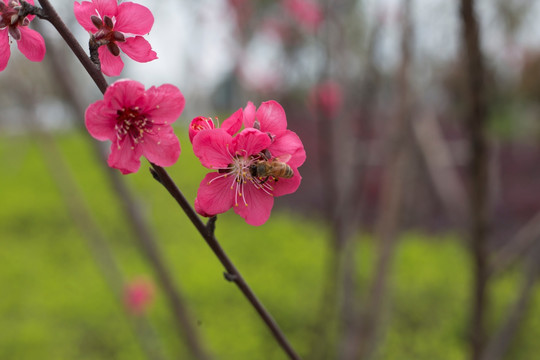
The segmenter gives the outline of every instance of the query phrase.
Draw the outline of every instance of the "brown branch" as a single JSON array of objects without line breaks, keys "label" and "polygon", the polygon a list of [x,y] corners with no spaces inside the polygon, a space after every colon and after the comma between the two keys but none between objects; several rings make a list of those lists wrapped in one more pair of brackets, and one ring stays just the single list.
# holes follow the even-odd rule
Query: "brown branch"
[{"label": "brown branch", "polygon": [[380,215],[376,224],[375,236],[378,243],[378,253],[373,277],[367,303],[361,316],[358,344],[354,358],[369,359],[377,348],[382,330],[382,318],[388,286],[390,272],[394,254],[396,237],[398,232],[405,187],[405,181],[407,177],[410,148],[409,143],[411,129],[410,122],[412,107],[411,89],[409,76],[411,72],[413,27],[411,17],[411,0],[405,0],[403,7],[403,16],[401,46],[402,57],[398,75],[398,87],[399,95],[398,113],[388,128],[389,134],[387,143],[389,147],[386,162],[386,168],[383,180],[379,210]]},{"label": "brown branch", "polygon": [[[170,177],[166,170],[159,166],[151,164],[161,183],[175,199],[193,224],[227,270],[227,278],[235,283],[254,308],[270,330],[279,344],[291,359],[296,360],[300,359],[277,324],[252,291],[217,241],[214,235],[201,220]],[[104,93],[108,85],[102,74],[98,70],[67,28],[48,0],[38,0],[47,14],[47,20],[51,22],[77,56],[102,93]],[[131,218],[141,220],[133,222],[134,230],[142,233],[145,238],[149,237],[148,229],[142,225],[144,220],[135,203],[130,203],[130,199],[118,177],[118,172],[108,171],[111,181],[120,197],[124,199],[124,210]],[[167,273],[163,263],[159,261],[159,254],[156,247],[149,243],[144,243],[145,250],[153,264],[155,261],[156,270],[159,277],[164,280],[163,285],[167,291],[173,291],[173,281],[165,282]],[[192,334],[185,334],[189,337]]]},{"label": "brown branch", "polygon": [[448,215],[453,221],[457,225],[463,224],[468,217],[467,199],[466,190],[460,179],[455,166],[455,162],[443,136],[442,130],[434,116],[427,114],[420,116],[412,122],[414,137],[423,156],[434,187],[446,209]]},{"label": "brown branch", "polygon": [[487,293],[488,273],[487,258],[488,254],[487,243],[488,213],[488,147],[485,135],[485,131],[487,119],[487,108],[484,81],[484,68],[479,27],[474,8],[475,0],[461,0],[461,20],[463,43],[465,54],[465,67],[467,78],[466,94],[468,103],[466,116],[471,156],[469,165],[470,185],[470,228],[471,244],[474,267],[473,298],[471,321],[471,360],[480,360],[485,340],[485,311],[487,307]]},{"label": "brown branch", "polygon": [[534,287],[540,274],[540,263],[537,258],[540,254],[540,246],[537,242],[536,248],[529,257],[525,272],[524,281],[518,296],[513,304],[509,308],[508,315],[496,333],[491,339],[487,345],[482,358],[484,360],[502,360],[506,354],[511,343],[516,334],[518,329],[525,314],[534,295]]},{"label": "brown branch", "polygon": [[497,252],[491,262],[490,271],[490,275],[494,276],[505,270],[521,256],[531,249],[539,241],[540,233],[540,211],[522,228],[519,231],[504,247]]}]

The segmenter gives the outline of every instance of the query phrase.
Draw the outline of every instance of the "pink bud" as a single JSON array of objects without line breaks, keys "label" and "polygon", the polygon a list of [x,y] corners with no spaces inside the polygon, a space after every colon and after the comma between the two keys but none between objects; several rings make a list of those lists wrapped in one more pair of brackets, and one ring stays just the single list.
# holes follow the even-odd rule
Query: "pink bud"
[{"label": "pink bud", "polygon": [[312,109],[316,112],[321,112],[328,118],[333,118],[338,114],[342,107],[343,103],[343,97],[341,85],[334,81],[331,80],[320,83],[312,88],[309,98]]},{"label": "pink bud", "polygon": [[125,285],[124,293],[124,300],[125,304],[129,311],[136,315],[140,315],[146,312],[148,308],[153,301],[155,292],[153,283],[145,278],[138,278]]}]

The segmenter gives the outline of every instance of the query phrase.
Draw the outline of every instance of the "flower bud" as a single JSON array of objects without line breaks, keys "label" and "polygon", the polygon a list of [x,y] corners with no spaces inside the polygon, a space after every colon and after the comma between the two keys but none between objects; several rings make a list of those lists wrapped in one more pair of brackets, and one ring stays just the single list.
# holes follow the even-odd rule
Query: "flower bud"
[{"label": "flower bud", "polygon": [[114,28],[114,24],[112,19],[108,16],[104,16],[103,19],[103,21],[106,27],[111,30]]},{"label": "flower bud", "polygon": [[113,37],[115,41],[123,42],[125,41],[125,37],[123,33],[116,31],[113,32]]},{"label": "flower bud", "polygon": [[115,56],[119,56],[120,52],[120,50],[118,46],[114,43],[113,42],[109,42],[108,44],[107,42],[107,47],[110,52]]},{"label": "flower bud", "polygon": [[103,27],[103,23],[101,19],[97,16],[96,15],[92,15],[91,18],[92,23],[99,29]]},{"label": "flower bud", "polygon": [[21,39],[21,35],[20,31],[18,27],[9,27],[9,34],[14,40],[18,41]]}]

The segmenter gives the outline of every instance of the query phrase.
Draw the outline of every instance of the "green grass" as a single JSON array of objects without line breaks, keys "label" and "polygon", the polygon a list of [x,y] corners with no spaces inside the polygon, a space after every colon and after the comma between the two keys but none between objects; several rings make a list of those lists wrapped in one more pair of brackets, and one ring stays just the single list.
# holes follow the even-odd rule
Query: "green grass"
[{"label": "green grass", "polygon": [[[0,141],[0,159],[2,163],[0,221],[0,359],[144,359],[122,308],[107,285],[85,239],[75,226],[43,159],[43,149],[29,137],[3,137]],[[390,310],[385,318],[386,333],[379,354],[381,359],[465,359],[468,352],[466,334],[469,307],[470,273],[469,260],[465,248],[453,237],[439,239],[417,233],[405,234],[399,244],[391,277],[392,292],[387,301]],[[220,264],[163,188],[152,179],[144,162],[140,172],[125,177],[153,226],[162,253],[189,305],[191,314],[206,346],[219,360],[266,359],[286,359],[262,323],[233,284],[224,281]],[[326,230],[321,222],[277,208],[267,223],[260,227],[251,227],[235,214],[227,213],[218,218],[216,235],[257,295],[273,315],[300,353],[309,354],[310,330],[319,308],[326,255]],[[153,273],[140,253],[113,193],[86,140],[87,135],[64,134],[57,136],[58,143],[86,200],[127,278],[145,275],[152,278]],[[148,315],[164,353],[171,359],[188,359],[184,346],[177,336],[163,293],[158,290]],[[193,155],[185,135],[181,135],[183,151],[178,164],[168,169],[188,199],[194,200],[197,187],[205,172]],[[540,296],[538,292],[512,350],[512,359],[535,359],[540,347],[536,341],[540,335]],[[515,295],[520,280],[518,273],[512,273],[493,283],[490,325],[497,325]],[[364,287],[371,271],[374,247],[369,237],[362,237],[358,251],[358,272]]]}]

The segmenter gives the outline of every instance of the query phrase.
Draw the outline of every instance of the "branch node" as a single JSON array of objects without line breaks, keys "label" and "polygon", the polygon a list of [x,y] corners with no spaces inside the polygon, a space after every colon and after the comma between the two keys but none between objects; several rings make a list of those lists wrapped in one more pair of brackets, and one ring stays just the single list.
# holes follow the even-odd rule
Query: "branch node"
[{"label": "branch node", "polygon": [[210,236],[214,236],[215,228],[215,224],[217,220],[217,216],[212,216],[208,221],[206,225],[207,230]]},{"label": "branch node", "polygon": [[149,170],[153,178],[161,184],[163,185],[162,181],[159,175],[154,169],[150,167]]},{"label": "branch node", "polygon": [[99,57],[98,48],[102,45],[98,43],[95,39],[93,35],[94,34],[90,34],[89,44],[90,60],[96,65],[97,69],[101,71],[101,65]]},{"label": "branch node", "polygon": [[230,272],[224,272],[224,278],[228,281],[232,282],[236,282],[238,279],[238,275],[229,273]]},{"label": "branch node", "polygon": [[24,18],[28,15],[34,15],[41,19],[48,20],[48,17],[43,9],[39,7],[33,5],[23,0],[21,0],[20,3],[19,11],[18,15],[20,18]]}]

